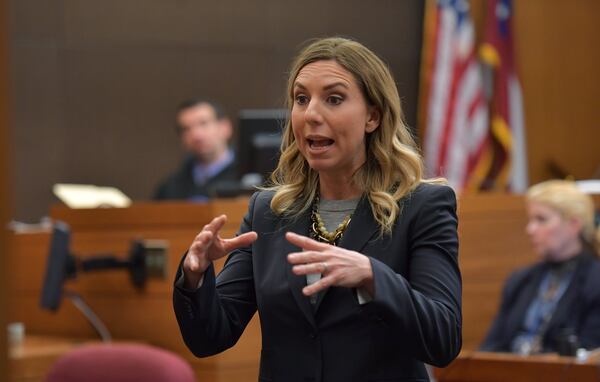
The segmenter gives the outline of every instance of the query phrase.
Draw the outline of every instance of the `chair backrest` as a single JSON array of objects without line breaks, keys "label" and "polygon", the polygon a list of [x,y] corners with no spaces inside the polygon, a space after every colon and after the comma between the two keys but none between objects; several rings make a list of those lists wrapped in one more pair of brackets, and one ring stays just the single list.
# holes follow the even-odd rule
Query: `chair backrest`
[{"label": "chair backrest", "polygon": [[139,344],[99,344],[97,345],[86,345],[76,349],[60,358],[51,368],[44,382],[77,382],[81,381],[92,382],[136,382],[140,381],[149,382],[196,382],[193,371],[189,364],[179,356],[171,352],[147,345]]}]

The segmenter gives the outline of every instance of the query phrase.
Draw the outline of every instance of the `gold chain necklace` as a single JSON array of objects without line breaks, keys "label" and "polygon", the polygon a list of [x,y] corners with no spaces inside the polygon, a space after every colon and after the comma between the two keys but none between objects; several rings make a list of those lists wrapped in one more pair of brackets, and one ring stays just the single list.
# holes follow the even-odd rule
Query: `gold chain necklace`
[{"label": "gold chain necklace", "polygon": [[327,243],[332,245],[336,245],[342,237],[351,220],[351,214],[347,215],[344,219],[333,232],[328,232],[318,211],[319,205],[319,196],[317,195],[313,203],[311,218],[312,223],[311,226],[311,234],[312,238],[318,241]]}]

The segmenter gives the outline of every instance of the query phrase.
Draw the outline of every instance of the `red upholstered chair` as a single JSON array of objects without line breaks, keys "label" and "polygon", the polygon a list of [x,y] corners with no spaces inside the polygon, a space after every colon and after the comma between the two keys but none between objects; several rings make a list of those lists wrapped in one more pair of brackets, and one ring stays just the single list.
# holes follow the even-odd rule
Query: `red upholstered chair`
[{"label": "red upholstered chair", "polygon": [[46,378],[46,382],[135,382],[196,382],[193,371],[188,363],[178,355],[168,351],[147,345],[137,344],[104,344],[82,346],[60,358],[52,367]]}]

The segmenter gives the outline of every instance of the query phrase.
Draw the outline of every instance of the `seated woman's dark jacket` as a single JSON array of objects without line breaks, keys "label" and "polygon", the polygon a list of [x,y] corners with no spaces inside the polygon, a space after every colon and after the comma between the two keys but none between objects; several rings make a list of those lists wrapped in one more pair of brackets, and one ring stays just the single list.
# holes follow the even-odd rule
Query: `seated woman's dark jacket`
[{"label": "seated woman's dark jacket", "polygon": [[[560,338],[566,333],[573,333],[577,336],[580,346],[589,349],[600,347],[600,260],[590,250],[586,250],[578,255],[577,264],[569,285],[560,299],[544,333],[541,344],[543,352],[557,352]],[[548,264],[541,262],[515,272],[508,279],[504,287],[500,309],[480,349],[484,351],[510,352],[512,341],[521,329],[530,304],[536,296],[541,282],[547,271]]]}]

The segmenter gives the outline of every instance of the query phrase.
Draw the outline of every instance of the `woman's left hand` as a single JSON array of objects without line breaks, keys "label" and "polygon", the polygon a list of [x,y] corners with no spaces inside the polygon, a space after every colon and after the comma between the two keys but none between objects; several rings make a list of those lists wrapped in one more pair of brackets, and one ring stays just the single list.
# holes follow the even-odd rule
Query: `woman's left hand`
[{"label": "woman's left hand", "polygon": [[285,238],[291,243],[302,248],[302,252],[288,254],[288,262],[293,265],[294,274],[301,275],[322,273],[321,279],[314,283],[303,288],[303,293],[308,296],[312,295],[331,286],[339,286],[351,288],[364,288],[370,295],[374,296],[373,276],[371,263],[368,257],[360,253],[313,240],[306,237],[288,231]]}]

